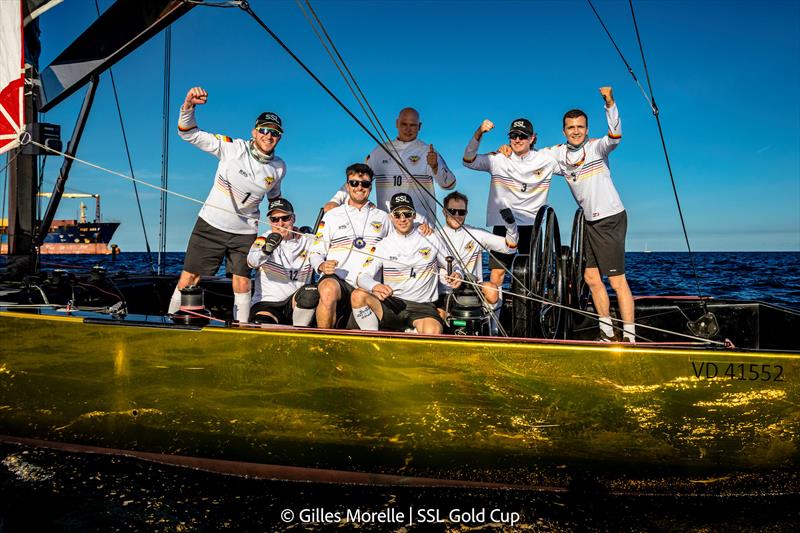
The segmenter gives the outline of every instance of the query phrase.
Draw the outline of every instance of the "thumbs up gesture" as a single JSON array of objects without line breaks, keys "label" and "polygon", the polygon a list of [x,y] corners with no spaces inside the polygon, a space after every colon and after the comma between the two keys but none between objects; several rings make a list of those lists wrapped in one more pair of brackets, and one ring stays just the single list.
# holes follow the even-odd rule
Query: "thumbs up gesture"
[{"label": "thumbs up gesture", "polygon": [[429,147],[429,151],[427,154],[427,163],[433,171],[433,175],[438,173],[438,155],[435,151],[432,143]]}]

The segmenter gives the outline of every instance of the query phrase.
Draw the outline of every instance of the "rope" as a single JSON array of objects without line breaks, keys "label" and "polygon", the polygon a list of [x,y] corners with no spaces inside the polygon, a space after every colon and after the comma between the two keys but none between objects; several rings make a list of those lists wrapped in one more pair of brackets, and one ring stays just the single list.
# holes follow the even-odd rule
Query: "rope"
[{"label": "rope", "polygon": [[637,85],[648,104],[648,106],[652,109],[655,114],[658,110],[654,107],[654,103],[646,93],[629,63],[628,63],[605,24],[593,4],[591,0],[587,0],[588,3],[613,45],[628,70],[634,81]]},{"label": "rope", "polygon": [[[309,0],[305,0],[306,5],[325,36],[324,40],[305,11],[300,0],[296,0],[298,5],[345,82],[373,127],[377,136],[385,138],[386,144],[391,147],[398,159],[400,159],[400,155],[371,105],[351,72],[321,20],[314,10]],[[447,234],[444,230],[444,225],[434,216],[433,220],[434,230],[447,247],[448,251],[467,276],[467,265],[466,265]],[[476,291],[481,303],[482,307],[494,318],[503,336],[508,336],[496,316],[493,305],[490,305],[480,289]],[[419,190],[428,191],[420,184],[418,180],[414,178],[414,186]],[[428,212],[435,213],[431,205],[423,199]],[[403,163],[402,168],[413,178],[414,177]],[[475,240],[476,244],[491,254],[479,241]],[[335,53],[336,58],[326,44],[326,39]],[[467,227],[463,229],[474,239]],[[346,69],[347,75],[343,72],[342,68]],[[341,61],[342,69],[337,63]],[[437,201],[438,205],[445,207]]]},{"label": "rope", "polygon": [[[387,146],[391,147],[395,154],[394,161],[401,161],[400,155],[378,117],[358,83],[319,17],[314,10],[309,0],[304,0],[314,20],[310,19],[300,0],[296,0],[299,8],[306,18],[326,51],[374,129],[377,136],[386,140],[381,145],[388,154]],[[466,265],[447,234],[444,230],[444,225],[439,222],[435,215],[435,211],[427,201],[423,199],[427,211],[434,214],[433,220],[434,230],[447,247],[450,254],[466,274],[468,269]],[[494,305],[490,305],[483,294],[482,290],[478,290],[477,294],[483,309],[489,313],[494,320],[503,336],[508,336],[505,330],[498,320],[494,309]],[[443,207],[419,182],[402,163],[401,168],[412,177],[414,185],[417,190],[422,190],[434,199],[437,204]],[[471,233],[468,228],[463,228],[483,250],[491,254],[491,250],[486,249]],[[314,21],[318,24],[325,37],[325,40],[314,25]],[[342,68],[346,69],[347,75],[343,72]],[[336,57],[331,52],[331,47],[335,53]],[[326,39],[330,45],[330,49],[326,43]]]},{"label": "rope", "polygon": [[[674,195],[685,240],[689,256],[690,262],[699,297],[703,296],[686,226],[678,193],[671,165],[659,114],[659,110],[655,101],[653,89],[648,70],[646,60],[633,6],[632,0],[628,0],[641,56],[652,103],[653,114],[655,118],[669,174]],[[704,313],[708,312],[707,306],[704,299],[703,302]]]},{"label": "rope", "polygon": [[[112,68],[109,68],[108,70],[119,120],[122,135],[131,176],[135,176],[128,142],[116,86]],[[139,215],[146,246],[146,251],[150,268],[152,273],[155,271],[144,219],[138,189],[135,180],[133,186]],[[98,17],[100,16],[100,12],[98,0],[94,0]]]},{"label": "rope", "polygon": [[[135,180],[142,185],[203,205],[203,201],[136,179],[119,172],[114,171],[53,149],[30,139],[30,143],[50,152],[61,156],[70,158],[75,161],[122,178],[128,180]],[[509,292],[510,295],[536,302],[550,305],[586,316],[594,318],[599,318],[598,314],[572,308],[559,303],[547,300],[533,295],[529,296]],[[725,343],[688,335],[641,324],[635,323],[637,327],[663,332],[712,344],[725,345]],[[352,251],[358,253],[384,261],[387,259],[353,247]],[[461,282],[473,285],[480,291],[482,285],[464,278]],[[309,235],[301,233],[292,229],[287,232],[306,238],[313,238]],[[261,220],[256,217],[250,216],[249,218],[258,220],[267,224],[267,220]],[[217,209],[227,212],[232,212],[223,208],[217,207]],[[612,319],[612,322],[623,322],[619,319]],[[616,330],[621,328],[612,325]],[[400,263],[404,266],[413,266]]]}]

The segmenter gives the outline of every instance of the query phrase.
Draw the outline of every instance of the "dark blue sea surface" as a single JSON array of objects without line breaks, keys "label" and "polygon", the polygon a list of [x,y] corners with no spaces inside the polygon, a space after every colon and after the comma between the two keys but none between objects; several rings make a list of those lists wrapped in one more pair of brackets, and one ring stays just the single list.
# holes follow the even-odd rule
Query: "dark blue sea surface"
[{"label": "dark blue sea surface", "polygon": [[[634,295],[700,295],[721,298],[756,300],[800,309],[800,252],[694,252],[693,257],[694,268],[687,252],[628,252],[626,256],[626,275]],[[111,271],[145,272],[150,271],[152,258],[153,270],[158,268],[157,256],[153,254],[150,258],[145,253],[125,252],[114,260],[109,256],[71,255],[52,255],[42,256],[42,267],[48,269],[53,268],[88,269],[97,264]],[[164,272],[177,274],[181,271],[184,253],[170,252],[162,258]]]},{"label": "dark blue sea surface", "polygon": [[[800,520],[800,497],[796,495],[761,495],[704,497],[640,495],[626,496],[587,491],[570,493],[509,490],[380,487],[275,481],[221,475],[116,456],[84,454],[25,446],[0,441],[0,533],[49,531],[100,532],[126,531],[163,532],[215,531],[327,531],[331,530],[396,531],[795,531]],[[698,294],[720,298],[753,299],[800,309],[800,252],[719,252],[694,254],[696,279],[686,253],[627,253],[627,274],[634,294]],[[407,525],[374,521],[300,524],[297,514],[304,509],[308,512],[385,511],[411,508],[438,512],[444,523]],[[151,270],[146,253],[124,253],[114,261],[110,256],[42,256],[42,268],[88,269],[98,264],[112,271],[142,272]],[[519,522],[513,526],[485,521],[449,520],[449,514],[457,508],[460,512],[498,509],[507,518],[518,512]],[[183,253],[169,253],[165,259],[165,272],[177,274],[181,271]],[[296,514],[290,521],[285,521],[287,508]]]}]

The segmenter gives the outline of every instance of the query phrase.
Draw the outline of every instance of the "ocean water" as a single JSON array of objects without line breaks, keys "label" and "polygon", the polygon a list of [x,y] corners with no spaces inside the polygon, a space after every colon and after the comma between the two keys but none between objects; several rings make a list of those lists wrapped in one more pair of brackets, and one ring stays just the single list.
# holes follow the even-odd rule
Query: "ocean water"
[{"label": "ocean water", "polygon": [[[634,295],[668,295],[683,294],[754,300],[800,309],[800,252],[694,252],[694,269],[687,253],[677,252],[628,252],[626,256],[626,275]],[[55,268],[88,269],[98,264],[111,271],[141,272],[151,270],[151,261],[145,253],[130,252],[122,254],[113,261],[110,256],[65,255],[54,255],[42,256],[42,268]],[[182,268],[184,253],[170,252],[163,257],[164,272],[178,274]],[[152,254],[152,268],[157,269],[157,256]],[[483,265],[489,265],[486,257]]]},{"label": "ocean water", "polygon": [[[352,485],[272,481],[222,475],[114,456],[74,453],[26,446],[0,441],[0,532],[111,531],[181,532],[198,531],[557,531],[796,531],[800,518],[800,495],[697,496],[611,495],[590,490],[567,493],[508,490],[373,487]],[[627,274],[634,294],[697,294],[698,290],[706,296],[754,299],[800,309],[800,253],[695,253],[697,279],[684,253],[628,253]],[[150,269],[146,254],[124,253],[115,262],[109,257],[85,256],[43,256],[43,268],[89,269],[97,263],[112,271],[136,272]],[[363,514],[360,521],[301,522],[300,512],[311,518],[326,513],[377,513],[409,509],[424,510],[423,517],[440,517],[441,523],[389,522]],[[166,272],[179,273],[184,254],[169,253],[165,260]],[[287,522],[287,509],[294,514]],[[491,521],[490,515],[506,522]]]}]

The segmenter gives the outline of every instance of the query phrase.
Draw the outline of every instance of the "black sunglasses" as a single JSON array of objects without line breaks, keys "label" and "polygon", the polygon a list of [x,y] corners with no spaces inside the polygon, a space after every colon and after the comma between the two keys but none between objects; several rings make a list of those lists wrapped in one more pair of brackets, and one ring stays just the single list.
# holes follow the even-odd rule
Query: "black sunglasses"
[{"label": "black sunglasses", "polygon": [[366,189],[371,187],[372,183],[372,181],[368,180],[348,180],[348,183],[351,187],[356,188],[360,186]]},{"label": "black sunglasses", "polygon": [[264,135],[270,134],[275,138],[280,138],[283,134],[277,130],[272,128],[261,127],[256,130],[259,134]]},{"label": "black sunglasses", "polygon": [[398,219],[402,218],[409,219],[413,219],[416,213],[412,210],[396,210],[391,213],[394,218]]},{"label": "black sunglasses", "polygon": [[463,209],[447,208],[448,213],[453,216],[466,216],[467,213],[467,209]]},{"label": "black sunglasses", "polygon": [[520,140],[526,140],[530,138],[530,135],[527,135],[523,133],[517,132],[510,132],[508,135],[509,139],[515,140],[519,139]]},{"label": "black sunglasses", "polygon": [[278,216],[271,216],[270,215],[269,220],[273,223],[283,222],[291,220],[291,219],[293,215],[289,214],[290,215]]}]

